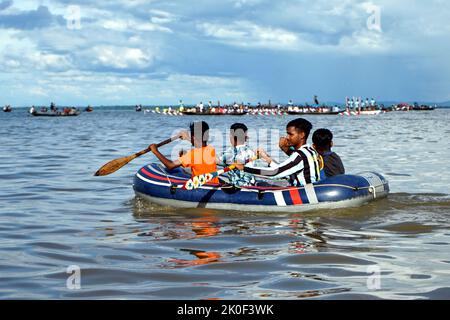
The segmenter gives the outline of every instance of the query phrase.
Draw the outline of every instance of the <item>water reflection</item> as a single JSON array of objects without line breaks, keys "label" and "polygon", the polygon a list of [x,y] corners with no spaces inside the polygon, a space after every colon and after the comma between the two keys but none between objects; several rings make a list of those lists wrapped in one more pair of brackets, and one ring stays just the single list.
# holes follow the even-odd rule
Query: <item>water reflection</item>
[{"label": "water reflection", "polygon": [[[176,218],[176,222],[172,217],[159,218],[157,223],[155,223],[156,217],[143,220],[139,219],[138,221],[153,227],[148,231],[139,233],[138,236],[143,237],[149,237],[154,241],[168,241],[178,239],[191,240],[217,236],[221,233],[220,218],[214,215],[214,212],[209,212],[203,209],[200,217],[192,217]],[[167,264],[162,265],[165,268],[188,267],[212,263],[220,261],[221,255],[219,252],[213,251],[189,249],[179,249],[180,252],[187,252],[196,258],[192,259],[173,258],[167,259]],[[139,212],[139,216],[142,217],[142,212]]]},{"label": "water reflection", "polygon": [[[185,222],[185,226],[191,229],[195,235],[193,238],[199,238],[212,237],[218,235],[220,232],[219,222],[219,218],[215,216],[208,215],[200,218],[195,218],[190,222]],[[197,259],[192,260],[188,259],[182,259],[176,258],[168,260],[168,263],[173,264],[177,267],[188,267],[208,264],[220,261],[221,255],[220,253],[212,251],[205,251],[197,250],[181,249],[181,251],[187,251]]]},{"label": "water reflection", "polygon": [[197,258],[197,259],[193,260],[185,259],[180,259],[176,258],[168,260],[168,263],[176,265],[173,267],[189,267],[208,264],[216,262],[220,262],[221,254],[217,252],[202,251],[192,250],[186,250],[182,249],[181,251],[187,251],[191,254]]},{"label": "water reflection", "polygon": [[[322,224],[310,218],[306,218],[298,213],[283,217],[251,216],[247,213],[227,212],[204,209],[197,211],[184,212],[183,216],[178,210],[174,209],[166,214],[154,214],[155,210],[154,205],[149,205],[153,209],[147,213],[145,207],[140,203],[134,207],[136,221],[146,226],[139,228],[147,231],[138,233],[138,237],[144,237],[153,242],[164,242],[176,247],[182,256],[189,252],[192,258],[170,258],[160,267],[167,268],[189,267],[220,262],[255,261],[269,259],[279,256],[301,254],[309,252],[316,252],[327,243]],[[225,251],[226,247],[220,247],[224,241],[237,241],[238,247]],[[199,250],[198,245],[205,246],[218,247],[223,250]],[[177,243],[182,240],[187,240],[191,242]]]}]

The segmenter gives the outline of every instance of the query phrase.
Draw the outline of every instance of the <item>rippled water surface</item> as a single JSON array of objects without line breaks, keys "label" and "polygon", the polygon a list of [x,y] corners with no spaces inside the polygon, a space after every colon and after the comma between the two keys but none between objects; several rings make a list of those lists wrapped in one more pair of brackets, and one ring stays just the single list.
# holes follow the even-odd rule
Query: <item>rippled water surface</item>
[{"label": "rippled water surface", "polygon": [[[342,158],[349,173],[371,170],[382,174],[390,181],[391,193],[389,197],[359,208],[311,212],[303,214],[265,214],[217,211],[202,209],[182,210],[151,205],[133,196],[132,177],[141,166],[156,159],[151,155],[144,155],[110,176],[94,178],[93,173],[107,161],[144,149],[148,144],[161,141],[196,118],[164,116],[124,109],[96,109],[93,113],[67,118],[32,118],[20,109],[0,114],[0,299],[35,298],[213,299],[297,299],[301,298],[336,299],[450,299],[450,176],[449,109],[427,112],[401,112],[365,117],[308,116],[315,128],[328,127],[335,133],[335,150]],[[246,122],[251,129],[283,129],[292,116],[244,116],[240,117],[207,117],[210,127],[224,130],[235,121]],[[67,287],[69,265],[81,268],[81,288],[73,290]],[[274,134],[258,135],[261,143]],[[270,145],[276,146],[276,139],[269,139]],[[165,147],[164,151],[171,154],[172,148]],[[212,142],[219,148],[219,138]]]}]

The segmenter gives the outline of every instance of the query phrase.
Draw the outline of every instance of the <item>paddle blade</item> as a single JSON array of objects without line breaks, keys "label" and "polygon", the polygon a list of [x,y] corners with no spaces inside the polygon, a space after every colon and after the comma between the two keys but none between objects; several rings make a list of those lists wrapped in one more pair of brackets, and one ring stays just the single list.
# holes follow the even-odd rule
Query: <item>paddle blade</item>
[{"label": "paddle blade", "polygon": [[128,157],[124,157],[117,159],[111,161],[102,166],[94,175],[97,176],[103,176],[108,175],[118,170],[135,158],[135,156],[126,156]]}]

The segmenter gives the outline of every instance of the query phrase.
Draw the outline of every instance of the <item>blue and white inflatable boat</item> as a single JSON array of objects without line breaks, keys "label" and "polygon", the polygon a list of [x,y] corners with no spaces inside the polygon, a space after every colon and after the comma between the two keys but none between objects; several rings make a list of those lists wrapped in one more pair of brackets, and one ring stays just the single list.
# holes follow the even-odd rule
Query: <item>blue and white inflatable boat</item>
[{"label": "blue and white inflatable boat", "polygon": [[311,210],[344,208],[360,206],[376,199],[387,197],[389,190],[389,185],[386,179],[378,173],[368,172],[357,175],[340,175],[303,187],[258,186],[246,187],[241,189],[229,188],[223,188],[218,184],[206,184],[194,190],[188,190],[181,188],[191,176],[181,168],[169,171],[159,164],[150,164],[140,169],[135,175],[133,187],[137,196],[156,204],[181,208],[206,208],[228,210],[264,212],[302,212]]}]

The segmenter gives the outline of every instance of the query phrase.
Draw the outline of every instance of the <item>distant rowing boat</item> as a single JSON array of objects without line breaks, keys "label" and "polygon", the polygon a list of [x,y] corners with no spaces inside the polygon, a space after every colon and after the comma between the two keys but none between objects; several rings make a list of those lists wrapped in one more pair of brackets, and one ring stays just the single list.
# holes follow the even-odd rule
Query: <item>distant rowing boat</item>
[{"label": "distant rowing boat", "polygon": [[300,106],[296,106],[294,107],[289,107],[287,111],[288,115],[300,115],[298,116],[307,115],[338,115],[341,111],[338,107],[326,106],[316,107]]},{"label": "distant rowing boat", "polygon": [[348,111],[340,112],[339,115],[348,116],[369,115],[380,115],[378,114],[386,113],[386,111],[378,110],[363,110],[361,111]]},{"label": "distant rowing boat", "polygon": [[248,113],[251,115],[262,116],[282,116],[287,114],[287,112],[281,111],[271,111],[273,110],[267,111],[258,111],[252,110]]},{"label": "distant rowing boat", "polygon": [[435,110],[435,107],[434,106],[422,105],[417,105],[412,107],[412,110],[417,111],[430,111]]},{"label": "distant rowing boat", "polygon": [[148,113],[152,112],[151,113],[163,115],[174,116],[182,116],[183,114],[184,113],[174,110],[169,110],[171,111],[166,110],[162,111],[158,110],[154,110],[146,109],[145,111],[144,109],[144,114]]},{"label": "distant rowing boat", "polygon": [[38,112],[36,111],[30,114],[33,116],[46,117],[64,117],[73,116],[77,116],[81,113],[78,111],[73,113],[55,112]]},{"label": "distant rowing boat", "polygon": [[321,112],[317,111],[304,111],[306,112],[298,111],[288,111],[287,113],[290,115],[337,115],[341,112],[339,111],[325,111]]},{"label": "distant rowing boat", "polygon": [[245,111],[243,112],[233,112],[229,113],[213,112],[197,112],[187,111],[183,111],[182,114],[184,115],[188,115],[207,116],[223,116],[227,115],[232,116],[241,116],[246,114],[249,113]]}]

